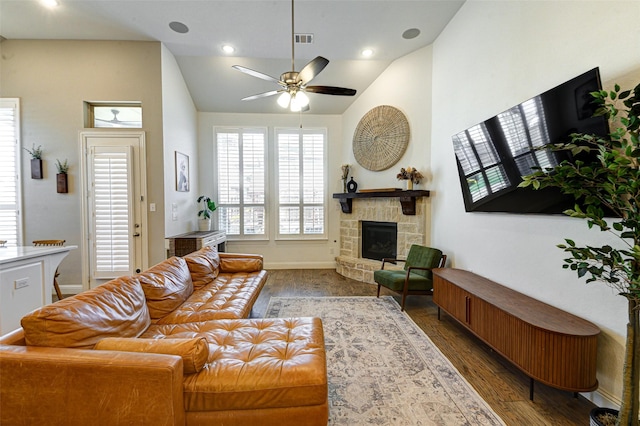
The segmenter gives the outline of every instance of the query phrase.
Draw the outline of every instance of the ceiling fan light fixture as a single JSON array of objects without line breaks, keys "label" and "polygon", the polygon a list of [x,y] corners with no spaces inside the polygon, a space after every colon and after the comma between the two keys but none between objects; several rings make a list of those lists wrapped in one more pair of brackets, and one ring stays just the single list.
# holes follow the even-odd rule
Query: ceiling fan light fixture
[{"label": "ceiling fan light fixture", "polygon": [[294,99],[297,104],[301,107],[305,107],[309,105],[309,99],[307,95],[303,92],[300,91],[295,94]]},{"label": "ceiling fan light fixture", "polygon": [[289,92],[285,91],[278,97],[277,102],[282,108],[288,108],[291,100],[291,95]]}]

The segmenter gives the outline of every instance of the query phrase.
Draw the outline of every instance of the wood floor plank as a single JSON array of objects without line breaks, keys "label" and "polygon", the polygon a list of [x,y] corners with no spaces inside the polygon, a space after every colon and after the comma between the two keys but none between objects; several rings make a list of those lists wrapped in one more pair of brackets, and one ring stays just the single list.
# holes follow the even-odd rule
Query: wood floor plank
[{"label": "wood floor plank", "polygon": [[[573,393],[559,390],[536,383],[534,401],[529,401],[529,378],[515,367],[443,312],[440,320],[437,319],[437,308],[429,296],[408,296],[406,310],[413,320],[430,338],[466,379],[509,426],[536,425],[554,425],[568,426],[589,424],[589,412],[595,405],[581,396],[574,398]],[[342,277],[333,270],[271,270],[267,282],[253,308],[251,316],[255,318],[264,317],[270,297],[376,296],[377,286]],[[380,295],[394,295],[398,301],[397,295],[383,288]]]}]

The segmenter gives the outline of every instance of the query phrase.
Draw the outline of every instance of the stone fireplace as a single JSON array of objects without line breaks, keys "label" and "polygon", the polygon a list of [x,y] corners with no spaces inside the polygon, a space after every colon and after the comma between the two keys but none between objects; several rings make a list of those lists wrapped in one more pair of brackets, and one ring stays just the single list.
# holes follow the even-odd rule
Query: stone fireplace
[{"label": "stone fireplace", "polygon": [[340,254],[336,259],[337,266],[336,271],[343,276],[364,282],[373,283],[373,271],[381,268],[381,261],[364,258],[362,254],[362,223],[371,221],[376,222],[391,223],[397,225],[397,258],[405,258],[412,244],[424,245],[426,240],[426,217],[427,199],[423,197],[416,200],[416,215],[404,215],[398,197],[381,197],[354,200],[352,213],[348,214],[343,212],[340,216]]}]

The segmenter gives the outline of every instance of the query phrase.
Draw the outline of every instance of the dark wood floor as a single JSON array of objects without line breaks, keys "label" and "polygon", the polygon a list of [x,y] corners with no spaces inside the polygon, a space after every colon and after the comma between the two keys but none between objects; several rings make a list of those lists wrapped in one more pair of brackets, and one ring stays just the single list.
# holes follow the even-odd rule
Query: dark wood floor
[{"label": "dark wood floor", "polygon": [[[437,309],[429,296],[408,296],[406,311],[414,321],[431,339],[467,380],[507,424],[516,426],[529,425],[589,425],[589,411],[594,408],[593,404],[581,396],[574,398],[573,394],[536,383],[534,401],[529,401],[529,378],[467,331],[450,317],[443,313],[440,321],[437,320]],[[333,270],[269,270],[269,278],[250,316],[260,318],[264,316],[270,297],[275,296],[291,297],[296,296],[375,296],[377,287],[373,285],[359,282],[340,276]],[[396,295],[384,289],[382,295]]]}]

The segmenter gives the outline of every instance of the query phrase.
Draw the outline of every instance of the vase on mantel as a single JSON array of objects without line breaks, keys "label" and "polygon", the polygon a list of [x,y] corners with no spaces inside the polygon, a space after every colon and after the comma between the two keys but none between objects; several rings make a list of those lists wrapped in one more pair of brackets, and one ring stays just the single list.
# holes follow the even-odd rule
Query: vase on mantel
[{"label": "vase on mantel", "polygon": [[413,190],[413,181],[410,179],[406,181],[407,183],[407,190]]},{"label": "vase on mantel", "polygon": [[347,193],[348,192],[347,189],[347,180],[345,177],[343,180],[342,178],[343,184],[343,193]]}]

